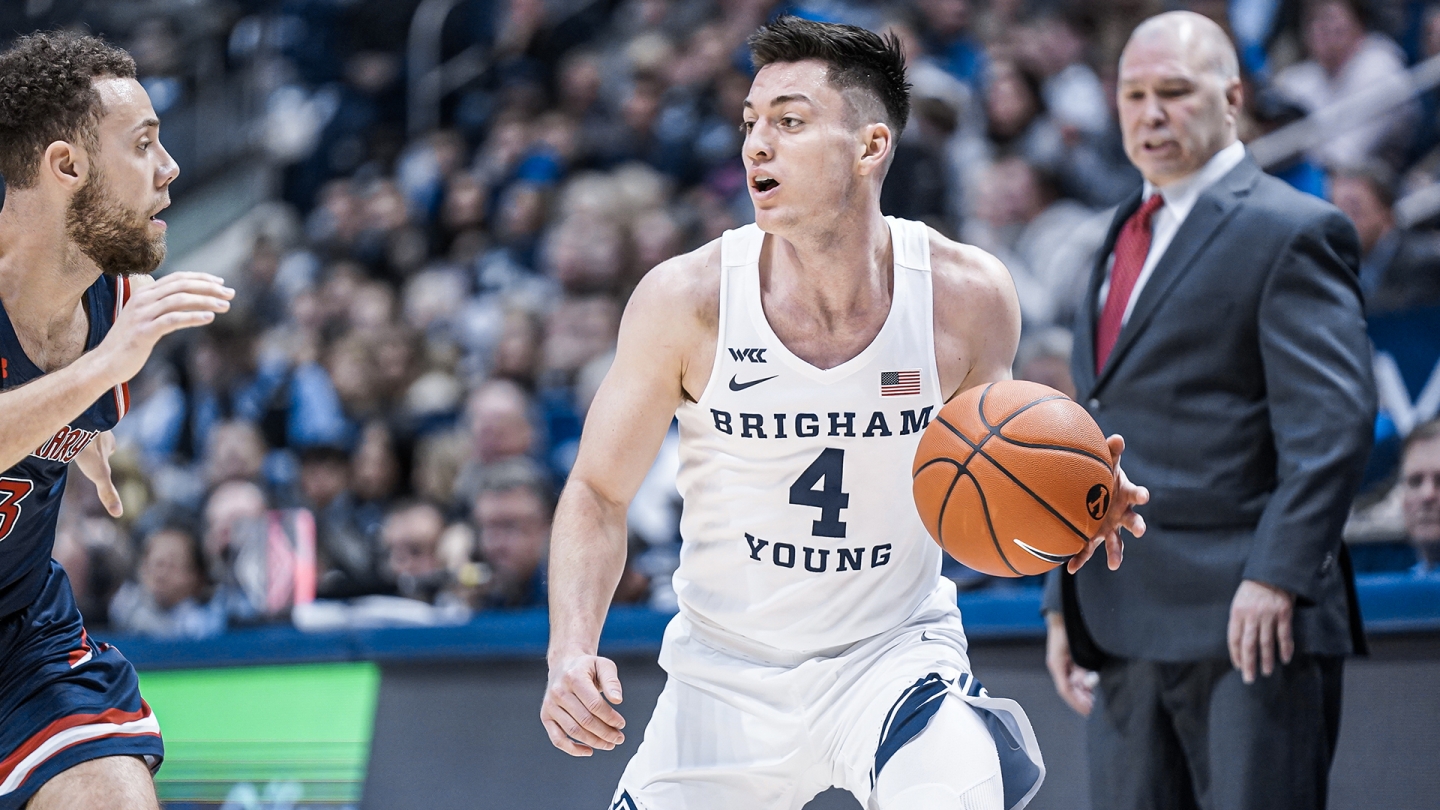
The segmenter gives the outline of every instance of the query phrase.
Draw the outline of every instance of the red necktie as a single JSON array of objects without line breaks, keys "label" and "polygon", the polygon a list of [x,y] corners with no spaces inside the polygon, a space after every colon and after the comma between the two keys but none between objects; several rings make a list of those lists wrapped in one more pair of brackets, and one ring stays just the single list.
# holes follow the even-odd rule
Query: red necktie
[{"label": "red necktie", "polygon": [[1152,217],[1164,203],[1163,196],[1156,191],[1124,224],[1115,243],[1113,252],[1114,258],[1107,297],[1096,328],[1095,341],[1096,374],[1100,373],[1114,348],[1123,323],[1124,314],[1148,254],[1152,238]]}]

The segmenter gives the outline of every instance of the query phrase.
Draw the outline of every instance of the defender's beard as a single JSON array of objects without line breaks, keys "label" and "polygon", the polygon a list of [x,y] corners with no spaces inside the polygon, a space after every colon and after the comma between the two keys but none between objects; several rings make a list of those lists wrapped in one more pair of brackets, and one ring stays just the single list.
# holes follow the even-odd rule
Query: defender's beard
[{"label": "defender's beard", "polygon": [[104,273],[113,276],[128,276],[153,272],[166,256],[165,234],[151,235],[147,218],[133,212],[111,198],[103,177],[97,168],[83,187],[76,193],[67,210],[66,233],[85,255],[95,262]]}]

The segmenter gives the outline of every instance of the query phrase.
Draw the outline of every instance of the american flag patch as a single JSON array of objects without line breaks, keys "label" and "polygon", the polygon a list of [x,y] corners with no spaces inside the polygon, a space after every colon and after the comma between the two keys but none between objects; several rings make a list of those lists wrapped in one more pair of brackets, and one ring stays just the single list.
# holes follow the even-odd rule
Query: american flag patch
[{"label": "american flag patch", "polygon": [[919,395],[921,391],[921,372],[917,370],[908,370],[906,371],[892,371],[882,372],[880,376],[880,396],[904,396]]}]

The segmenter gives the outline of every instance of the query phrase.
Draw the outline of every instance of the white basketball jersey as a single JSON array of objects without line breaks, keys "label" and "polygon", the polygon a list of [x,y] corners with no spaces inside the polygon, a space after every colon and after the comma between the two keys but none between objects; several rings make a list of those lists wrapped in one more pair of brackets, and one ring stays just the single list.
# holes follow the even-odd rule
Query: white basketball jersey
[{"label": "white basketball jersey", "polygon": [[699,401],[679,407],[680,465],[677,486],[683,498],[681,562],[674,579],[680,609],[687,617],[774,648],[801,652],[846,646],[901,624],[937,587],[942,555],[919,519],[912,499],[911,466],[920,434],[942,405],[935,356],[928,228],[920,223],[889,218],[895,263],[891,311],[877,336],[860,354],[835,368],[821,370],[791,354],[771,330],[760,303],[759,257],[765,234],[754,224],[723,234],[718,343],[712,374]]}]

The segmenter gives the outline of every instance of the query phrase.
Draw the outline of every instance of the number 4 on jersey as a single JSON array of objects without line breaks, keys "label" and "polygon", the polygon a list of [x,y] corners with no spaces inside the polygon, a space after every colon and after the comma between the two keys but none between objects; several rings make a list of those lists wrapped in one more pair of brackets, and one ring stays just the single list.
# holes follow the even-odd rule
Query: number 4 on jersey
[{"label": "number 4 on jersey", "polygon": [[21,512],[20,503],[30,492],[34,484],[29,480],[13,478],[0,478],[0,543],[11,533],[17,523]]},{"label": "number 4 on jersey", "polygon": [[791,486],[789,491],[791,504],[814,507],[821,509],[821,518],[812,522],[812,534],[816,536],[839,538],[846,538],[846,524],[839,519],[841,509],[848,508],[849,494],[842,491],[844,450],[835,448],[825,448],[810,466],[805,469]]}]

